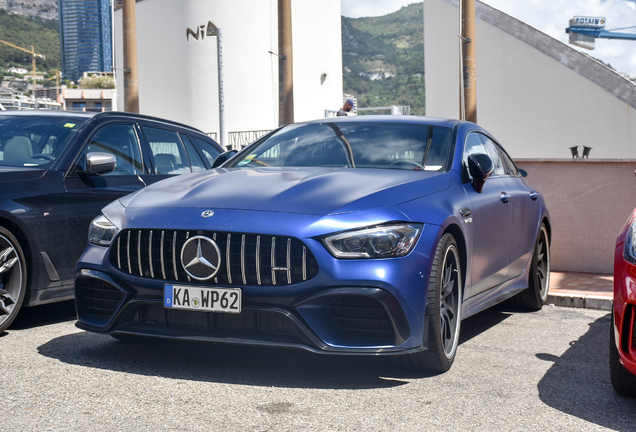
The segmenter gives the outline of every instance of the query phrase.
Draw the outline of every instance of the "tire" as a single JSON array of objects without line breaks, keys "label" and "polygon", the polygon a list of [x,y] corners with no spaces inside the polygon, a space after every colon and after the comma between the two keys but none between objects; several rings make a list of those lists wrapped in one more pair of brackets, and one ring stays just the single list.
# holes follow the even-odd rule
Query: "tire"
[{"label": "tire", "polygon": [[24,300],[26,289],[26,277],[27,273],[25,258],[19,243],[15,237],[9,231],[4,228],[0,227],[0,333],[4,332],[12,323],[16,317]]},{"label": "tire", "polygon": [[626,396],[636,396],[636,376],[630,373],[619,361],[619,353],[617,347],[615,338],[613,313],[610,328],[609,357],[610,375],[612,386],[617,393]]},{"label": "tire", "polygon": [[548,235],[546,226],[542,222],[535,243],[528,280],[528,288],[514,296],[509,300],[509,304],[516,308],[532,311],[539,311],[547,300],[549,288],[550,262],[550,252]]},{"label": "tire", "polygon": [[424,339],[428,339],[428,349],[417,353],[395,356],[394,361],[400,366],[420,371],[437,372],[444,372],[449,370],[454,361],[459,341],[460,326],[461,322],[462,286],[462,272],[457,243],[451,234],[447,233],[439,241],[431,267],[425,317],[426,323]]}]

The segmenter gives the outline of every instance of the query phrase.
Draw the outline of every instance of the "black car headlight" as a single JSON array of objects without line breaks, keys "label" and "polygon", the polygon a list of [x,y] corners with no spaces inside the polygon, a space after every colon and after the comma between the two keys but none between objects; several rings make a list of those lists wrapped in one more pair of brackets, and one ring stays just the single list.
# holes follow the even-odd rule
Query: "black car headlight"
[{"label": "black car headlight", "polygon": [[119,230],[119,228],[103,215],[100,215],[92,221],[89,228],[88,241],[91,244],[101,246],[109,246]]},{"label": "black car headlight", "polygon": [[623,256],[625,260],[633,264],[636,264],[636,218],[632,223],[628,231],[626,238],[623,252]]},{"label": "black car headlight", "polygon": [[398,223],[343,232],[322,237],[322,242],[329,252],[336,258],[361,259],[399,257],[407,255],[413,248],[417,241],[424,225],[413,223]]}]

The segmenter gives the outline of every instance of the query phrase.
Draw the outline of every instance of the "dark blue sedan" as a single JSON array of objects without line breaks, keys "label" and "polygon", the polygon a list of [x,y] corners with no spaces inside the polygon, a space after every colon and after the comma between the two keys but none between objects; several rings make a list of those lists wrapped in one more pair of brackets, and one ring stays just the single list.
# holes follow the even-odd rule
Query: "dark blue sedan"
[{"label": "dark blue sedan", "polygon": [[461,320],[505,300],[527,310],[540,310],[548,295],[550,219],[542,196],[523,181],[524,174],[489,133],[473,123],[429,118],[365,116],[322,120],[285,126],[260,139],[216,169],[161,181],[108,205],[91,225],[87,247],[79,262],[75,286],[79,328],[123,338],[148,336],[240,344],[303,348],[315,352],[339,354],[391,354],[402,366],[443,372],[451,367],[457,350]]}]

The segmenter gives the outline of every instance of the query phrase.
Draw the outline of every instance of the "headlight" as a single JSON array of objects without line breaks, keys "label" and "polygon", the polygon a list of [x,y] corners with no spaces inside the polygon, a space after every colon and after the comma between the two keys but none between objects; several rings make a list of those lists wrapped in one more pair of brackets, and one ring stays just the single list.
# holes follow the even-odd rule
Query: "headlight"
[{"label": "headlight", "polygon": [[322,241],[324,245],[333,256],[337,258],[361,259],[368,258],[378,258],[401,257],[406,255],[412,250],[418,239],[422,229],[423,224],[403,223],[387,225],[350,231],[340,233],[323,237]]},{"label": "headlight", "polygon": [[636,220],[633,221],[629,229],[625,240],[625,244],[623,252],[623,256],[625,260],[633,264],[636,264],[636,230],[635,223],[636,225]]},{"label": "headlight", "polygon": [[88,243],[101,246],[109,246],[119,230],[120,229],[103,215],[100,215],[91,222],[88,237]]}]

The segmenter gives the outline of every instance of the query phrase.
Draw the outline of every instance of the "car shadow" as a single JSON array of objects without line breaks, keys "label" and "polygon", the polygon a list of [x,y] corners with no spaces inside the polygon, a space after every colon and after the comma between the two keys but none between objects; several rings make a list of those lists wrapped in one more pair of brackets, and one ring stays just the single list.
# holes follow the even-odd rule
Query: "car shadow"
[{"label": "car shadow", "polygon": [[538,359],[554,363],[538,383],[539,398],[549,406],[563,412],[607,428],[620,431],[634,430],[636,419],[636,398],[623,397],[614,392],[610,382],[608,349],[611,314],[608,314],[591,323],[588,331],[577,340],[570,342],[570,348],[560,356],[543,353],[535,354]]},{"label": "car shadow", "polygon": [[[77,319],[74,300],[67,301],[31,307],[26,307],[21,309],[13,323],[9,326],[8,330],[21,330],[69,321]],[[1,335],[7,334],[3,332]]]},{"label": "car shadow", "polygon": [[[117,340],[109,336],[85,332],[78,332],[55,338],[37,348],[40,354],[66,363],[88,367],[149,376],[158,376],[186,380],[290,388],[341,389],[366,389],[395,387],[407,384],[409,380],[430,377],[436,374],[411,371],[398,368],[386,356],[338,356],[317,354],[301,350],[191,342],[147,338],[141,341],[127,342]],[[504,320],[506,315],[494,310],[484,312],[466,320],[466,334],[461,341],[467,340]]]}]

